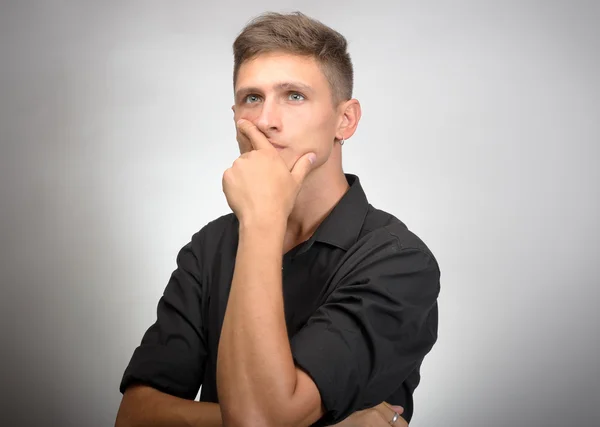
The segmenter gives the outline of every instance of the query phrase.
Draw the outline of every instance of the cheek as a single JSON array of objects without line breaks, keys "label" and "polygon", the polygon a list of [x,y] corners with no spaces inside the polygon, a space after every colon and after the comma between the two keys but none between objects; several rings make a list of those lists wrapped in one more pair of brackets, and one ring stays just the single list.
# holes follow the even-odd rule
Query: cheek
[{"label": "cheek", "polygon": [[301,113],[294,115],[288,119],[289,124],[291,124],[297,133],[303,134],[307,142],[311,144],[317,144],[321,145],[326,143],[330,138],[332,141],[335,134],[335,124],[330,116],[320,111],[302,111]]},{"label": "cheek", "polygon": [[320,166],[328,161],[331,155],[333,148],[333,143],[328,143],[330,141],[326,141],[328,142],[320,145],[320,146],[317,153],[317,166]]},{"label": "cheek", "polygon": [[317,157],[315,166],[320,166],[327,162],[331,155],[334,146],[332,133],[322,129],[307,126],[302,133],[298,135],[301,142],[295,145],[292,150],[288,154],[294,162],[303,155],[310,152],[314,152]]},{"label": "cheek", "polygon": [[234,113],[234,117],[235,121],[242,119],[248,120],[253,122],[257,119],[260,112],[257,108],[253,108],[243,107],[242,108],[238,108],[240,109]]},{"label": "cheek", "polygon": [[310,126],[306,130],[310,135],[309,139],[313,147],[318,150],[326,156],[329,156],[333,146],[335,135],[335,123],[332,124],[332,119],[329,117],[321,115],[316,115],[309,120]]}]

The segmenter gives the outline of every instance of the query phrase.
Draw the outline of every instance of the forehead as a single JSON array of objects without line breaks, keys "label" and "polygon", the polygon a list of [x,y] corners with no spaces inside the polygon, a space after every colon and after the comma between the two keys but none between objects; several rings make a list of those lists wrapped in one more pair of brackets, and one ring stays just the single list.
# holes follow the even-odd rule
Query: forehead
[{"label": "forehead", "polygon": [[322,89],[327,86],[328,82],[317,60],[314,57],[298,55],[282,52],[270,52],[268,53],[263,53],[243,62],[239,69],[236,84],[236,89],[247,86],[260,87],[270,87],[277,83],[288,81],[294,81],[303,83],[316,89]]}]

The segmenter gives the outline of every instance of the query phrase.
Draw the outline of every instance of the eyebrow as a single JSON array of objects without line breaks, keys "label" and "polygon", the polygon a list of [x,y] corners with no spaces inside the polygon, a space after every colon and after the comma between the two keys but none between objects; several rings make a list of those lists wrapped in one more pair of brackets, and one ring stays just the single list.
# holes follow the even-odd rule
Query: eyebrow
[{"label": "eyebrow", "polygon": [[[314,89],[310,86],[303,83],[290,81],[288,82],[280,82],[274,85],[273,88],[280,91],[285,90],[295,90],[302,91],[310,93],[314,93]],[[236,101],[240,101],[244,97],[252,93],[260,93],[263,91],[256,87],[243,87],[237,90],[235,96]]]}]

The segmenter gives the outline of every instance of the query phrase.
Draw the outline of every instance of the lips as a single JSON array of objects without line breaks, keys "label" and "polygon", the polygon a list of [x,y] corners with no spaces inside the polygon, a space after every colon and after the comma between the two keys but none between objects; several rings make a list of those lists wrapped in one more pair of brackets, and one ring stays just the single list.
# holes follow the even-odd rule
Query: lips
[{"label": "lips", "polygon": [[270,141],[269,141],[273,147],[278,148],[276,149],[281,149],[285,148],[285,147],[278,144],[274,143]]}]

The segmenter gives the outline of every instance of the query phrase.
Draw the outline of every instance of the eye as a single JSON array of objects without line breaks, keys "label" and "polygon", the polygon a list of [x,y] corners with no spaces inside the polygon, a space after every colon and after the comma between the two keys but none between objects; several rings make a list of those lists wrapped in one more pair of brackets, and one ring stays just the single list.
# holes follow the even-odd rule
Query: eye
[{"label": "eye", "polygon": [[289,99],[293,101],[300,101],[305,100],[305,96],[300,93],[296,92],[291,92],[289,95]]},{"label": "eye", "polygon": [[259,101],[259,96],[254,94],[249,94],[251,95],[246,96],[244,100],[245,103],[254,103]]}]

